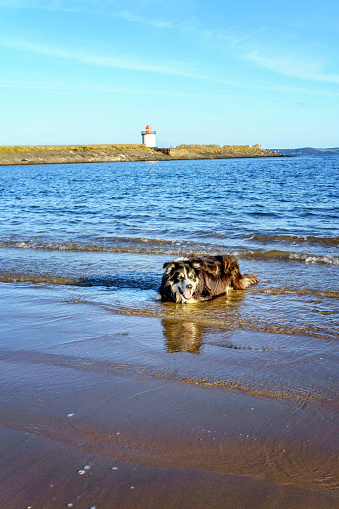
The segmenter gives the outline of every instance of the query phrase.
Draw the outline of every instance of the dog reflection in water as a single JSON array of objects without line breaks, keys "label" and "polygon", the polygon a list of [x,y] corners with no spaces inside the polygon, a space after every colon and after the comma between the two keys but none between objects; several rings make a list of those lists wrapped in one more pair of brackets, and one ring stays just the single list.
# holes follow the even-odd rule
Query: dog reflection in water
[{"label": "dog reflection in water", "polygon": [[244,290],[249,286],[258,283],[259,279],[255,276],[250,274],[241,275],[238,263],[235,257],[230,255],[205,256],[199,257],[191,255],[170,262],[166,262],[163,267],[165,270],[157,298],[159,300],[185,304],[205,301],[210,300],[218,296],[226,294],[232,289],[239,290]]},{"label": "dog reflection in water", "polygon": [[169,319],[163,319],[162,323],[164,331],[164,335],[166,340],[166,347],[169,352],[179,352],[179,351],[198,354],[202,344],[202,340],[201,338],[202,334],[201,325],[193,322]]}]

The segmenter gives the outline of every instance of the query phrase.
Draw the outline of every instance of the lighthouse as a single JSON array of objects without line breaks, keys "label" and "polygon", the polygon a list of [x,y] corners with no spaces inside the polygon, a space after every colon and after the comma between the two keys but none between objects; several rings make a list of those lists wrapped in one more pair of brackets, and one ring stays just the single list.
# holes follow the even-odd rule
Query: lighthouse
[{"label": "lighthouse", "polygon": [[151,125],[147,125],[145,129],[145,131],[141,131],[142,139],[142,145],[143,143],[146,147],[155,148],[156,146],[156,131],[152,131]]}]

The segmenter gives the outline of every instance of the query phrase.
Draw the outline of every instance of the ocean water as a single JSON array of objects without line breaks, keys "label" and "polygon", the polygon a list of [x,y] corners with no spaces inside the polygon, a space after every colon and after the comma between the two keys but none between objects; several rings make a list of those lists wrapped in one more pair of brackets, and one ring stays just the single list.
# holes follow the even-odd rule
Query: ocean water
[{"label": "ocean water", "polygon": [[[156,316],[165,319],[183,315],[233,329],[262,331],[276,333],[276,342],[287,335],[290,343],[297,334],[337,348],[338,330],[339,264],[339,158],[335,156],[298,158],[221,160],[1,167],[0,172],[1,203],[0,253],[1,259],[0,280],[7,283],[22,282],[54,287],[57,298],[103,306],[114,312]],[[245,292],[236,292],[229,298],[221,298],[209,303],[191,306],[189,310],[154,302],[161,279],[163,262],[188,253],[205,254],[233,253],[237,256],[242,272],[249,272],[259,277],[261,283]]]},{"label": "ocean water", "polygon": [[[157,317],[166,322],[177,319],[181,325],[188,319],[199,336],[198,347],[193,340],[192,352],[201,353],[206,345],[204,329],[208,328],[208,344],[216,335],[218,345],[230,346],[228,336],[233,330],[271,333],[270,340],[261,345],[234,343],[233,348],[273,350],[278,354],[311,342],[317,351],[327,351],[332,361],[331,352],[338,348],[339,276],[339,158],[335,156],[289,158],[119,163],[0,167],[1,200],[0,205],[0,280],[9,284],[21,282],[39,285],[42,293],[47,286],[52,286],[57,299],[73,302],[87,302],[94,306],[101,306],[113,313]],[[187,253],[206,254],[232,253],[236,255],[243,273],[249,272],[259,277],[260,283],[244,292],[237,292],[204,304],[183,307],[172,304],[162,304],[154,300],[160,284],[163,263]],[[180,333],[173,348],[180,350]],[[163,332],[167,339],[166,325]],[[215,375],[214,365],[210,371]]]},{"label": "ocean water", "polygon": [[[137,374],[216,388],[231,388],[265,401],[287,402],[290,415],[295,417],[293,440],[299,444],[294,455],[279,459],[284,484],[296,481],[296,470],[305,472],[309,464],[301,433],[306,414],[312,432],[308,432],[306,442],[319,440],[319,426],[329,426],[316,447],[319,457],[301,485],[338,491],[338,484],[332,472],[339,453],[331,447],[338,398],[339,334],[339,156],[316,157],[80,164],[0,167],[0,285],[14,311],[5,328],[3,320],[1,346],[2,358],[12,362],[14,353],[27,356],[26,363],[34,370],[33,353],[39,352],[38,361],[49,365],[52,357],[59,366],[96,371]],[[201,304],[181,305],[155,301],[165,262],[188,253],[200,254],[236,254],[242,272],[255,274],[261,281],[255,286]],[[76,317],[76,325],[66,334],[62,324],[62,311],[51,334],[38,318],[31,318],[28,332],[13,339],[16,306],[29,312],[34,303],[42,309],[48,323],[51,306],[62,306],[63,312]],[[274,419],[263,413],[249,433],[264,436]],[[256,470],[270,479],[272,463]],[[237,473],[245,476],[250,461],[247,456]],[[96,317],[96,331],[89,324],[91,315]],[[44,379],[45,388],[51,383]]]}]

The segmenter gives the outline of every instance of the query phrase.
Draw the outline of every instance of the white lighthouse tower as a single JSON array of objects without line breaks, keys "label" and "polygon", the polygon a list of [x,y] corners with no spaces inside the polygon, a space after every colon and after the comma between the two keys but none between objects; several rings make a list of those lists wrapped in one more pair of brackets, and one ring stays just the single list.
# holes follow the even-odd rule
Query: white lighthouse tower
[{"label": "white lighthouse tower", "polygon": [[142,144],[143,144],[147,147],[154,148],[157,146],[156,143],[156,131],[152,131],[151,125],[147,125],[145,129],[145,131],[141,131],[142,139]]}]

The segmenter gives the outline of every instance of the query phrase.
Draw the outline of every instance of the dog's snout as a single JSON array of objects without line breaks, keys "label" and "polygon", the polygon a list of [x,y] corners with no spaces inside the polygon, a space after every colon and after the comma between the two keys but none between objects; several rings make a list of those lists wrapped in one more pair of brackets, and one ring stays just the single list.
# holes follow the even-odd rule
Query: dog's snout
[{"label": "dog's snout", "polygon": [[193,285],[189,283],[189,284],[186,285],[186,287],[189,291],[190,290],[193,288]]}]

